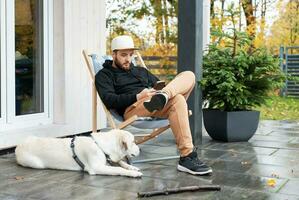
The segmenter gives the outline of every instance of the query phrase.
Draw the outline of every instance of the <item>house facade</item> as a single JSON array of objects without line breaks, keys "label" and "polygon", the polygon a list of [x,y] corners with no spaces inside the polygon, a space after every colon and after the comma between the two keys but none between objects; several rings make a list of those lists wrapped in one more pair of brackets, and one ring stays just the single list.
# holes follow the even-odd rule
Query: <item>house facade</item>
[{"label": "house facade", "polygon": [[[0,149],[13,147],[30,135],[54,137],[63,136],[90,131],[91,127],[91,82],[86,70],[81,50],[86,49],[91,52],[104,53],[106,44],[105,37],[105,0],[0,0],[0,6],[1,33],[0,48],[1,55],[0,72],[1,79],[0,86]],[[106,123],[103,110],[98,108],[98,128],[104,127]]]}]

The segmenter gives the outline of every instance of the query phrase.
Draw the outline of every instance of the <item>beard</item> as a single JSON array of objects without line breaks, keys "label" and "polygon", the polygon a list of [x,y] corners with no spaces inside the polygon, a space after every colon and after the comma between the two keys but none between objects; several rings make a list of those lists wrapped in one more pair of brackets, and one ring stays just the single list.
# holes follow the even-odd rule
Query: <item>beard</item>
[{"label": "beard", "polygon": [[[126,71],[129,70],[130,66],[130,62],[126,62],[122,64],[117,58],[116,56],[114,61],[116,66],[121,69],[126,70]],[[127,67],[123,66],[126,65],[129,64],[129,66]]]}]

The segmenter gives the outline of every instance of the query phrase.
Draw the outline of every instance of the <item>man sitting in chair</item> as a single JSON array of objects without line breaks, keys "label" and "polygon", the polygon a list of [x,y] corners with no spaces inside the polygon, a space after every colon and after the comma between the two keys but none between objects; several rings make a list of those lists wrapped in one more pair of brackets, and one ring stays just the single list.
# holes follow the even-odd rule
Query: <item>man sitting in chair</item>
[{"label": "man sitting in chair", "polygon": [[179,74],[168,84],[162,90],[156,90],[152,88],[159,79],[148,71],[145,67],[137,67],[132,64],[132,60],[135,48],[131,36],[122,35],[114,38],[111,44],[113,61],[107,59],[103,65],[103,69],[98,72],[95,77],[97,89],[103,102],[108,109],[114,109],[126,119],[136,115],[139,117],[149,117],[168,118],[172,132],[174,134],[177,146],[180,152],[180,157],[177,169],[180,171],[187,172],[194,175],[204,175],[212,172],[211,168],[199,160],[193,145],[188,116],[188,110],[186,101],[193,89],[195,84],[195,77],[194,73],[190,71],[186,71]]}]

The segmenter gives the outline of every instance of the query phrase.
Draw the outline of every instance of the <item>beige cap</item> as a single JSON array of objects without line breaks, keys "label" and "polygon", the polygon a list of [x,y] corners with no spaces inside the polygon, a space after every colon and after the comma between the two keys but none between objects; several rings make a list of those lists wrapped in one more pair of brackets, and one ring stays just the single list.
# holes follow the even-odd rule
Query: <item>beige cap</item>
[{"label": "beige cap", "polygon": [[111,49],[112,51],[117,50],[129,49],[133,49],[134,50],[139,48],[136,48],[135,49],[133,40],[130,36],[126,35],[120,35],[122,36],[118,36],[113,39],[111,43]]}]

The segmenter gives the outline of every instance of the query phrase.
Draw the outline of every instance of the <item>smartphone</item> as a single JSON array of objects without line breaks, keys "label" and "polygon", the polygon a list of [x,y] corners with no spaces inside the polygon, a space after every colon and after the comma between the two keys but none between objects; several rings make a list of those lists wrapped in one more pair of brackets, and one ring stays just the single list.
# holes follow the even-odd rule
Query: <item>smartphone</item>
[{"label": "smartphone", "polygon": [[157,81],[154,86],[153,88],[156,90],[160,90],[164,88],[165,86],[165,81]]}]

